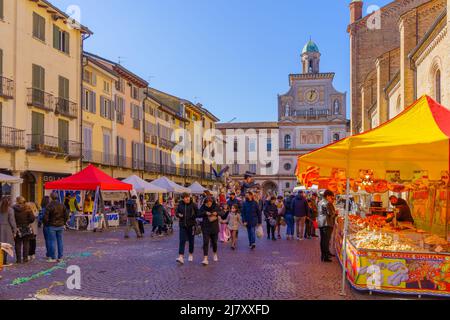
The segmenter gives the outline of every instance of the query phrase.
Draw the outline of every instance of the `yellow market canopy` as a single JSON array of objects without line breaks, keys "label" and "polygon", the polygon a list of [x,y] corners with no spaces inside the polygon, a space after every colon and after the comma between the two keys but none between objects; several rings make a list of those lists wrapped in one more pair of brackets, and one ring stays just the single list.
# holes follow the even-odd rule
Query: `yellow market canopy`
[{"label": "yellow market canopy", "polygon": [[348,178],[356,178],[360,176],[361,170],[372,170],[376,178],[385,180],[387,171],[400,171],[402,180],[409,180],[413,178],[415,171],[427,171],[430,180],[441,180],[442,174],[449,171],[450,135],[450,111],[427,96],[423,96],[411,106],[395,118],[379,127],[364,133],[350,137],[328,146],[299,157],[297,169],[297,175],[301,181],[302,174],[312,167],[319,167],[321,177],[329,177],[334,169],[344,169]]}]

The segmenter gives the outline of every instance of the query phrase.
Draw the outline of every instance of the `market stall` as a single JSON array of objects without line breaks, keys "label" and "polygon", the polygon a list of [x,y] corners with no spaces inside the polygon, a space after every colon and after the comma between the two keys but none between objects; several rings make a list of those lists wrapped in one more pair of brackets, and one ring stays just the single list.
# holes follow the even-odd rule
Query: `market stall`
[{"label": "market stall", "polygon": [[142,179],[135,175],[134,175],[122,181],[125,183],[130,184],[132,185],[134,190],[138,193],[145,194],[161,194],[166,193],[169,191],[166,189],[161,187],[154,184],[155,183],[150,183]]},{"label": "market stall", "polygon": [[[344,268],[344,276],[354,288],[374,292],[422,295],[450,296],[450,237],[449,226],[450,218],[448,202],[450,194],[449,183],[450,157],[450,112],[428,96],[424,96],[394,119],[375,129],[343,140],[300,157],[297,170],[298,179],[306,186],[317,184],[320,189],[330,189],[336,193],[345,195],[346,205],[337,220],[335,236],[337,253]],[[398,209],[390,208],[388,199],[391,194],[404,198],[412,213],[415,224],[397,221]],[[353,210],[354,215],[350,215],[350,195],[361,192],[372,195],[367,211]]]},{"label": "market stall", "polygon": [[78,226],[79,220],[88,218],[88,230],[94,230],[107,223],[110,226],[118,226],[120,219],[120,213],[112,207],[107,211],[104,205],[105,200],[111,201],[124,200],[128,193],[134,186],[120,181],[113,178],[91,164],[90,166],[80,172],[69,177],[58,181],[46,183],[45,190],[64,191],[75,191],[94,192],[93,207],[92,213],[86,215],[79,213],[76,217]]},{"label": "market stall", "polygon": [[188,188],[181,186],[170,180],[166,177],[162,177],[152,182],[152,184],[158,187],[165,189],[169,193],[174,193],[178,194],[187,193],[191,194],[191,190]]},{"label": "market stall", "polygon": [[200,195],[205,193],[205,191],[209,191],[209,190],[205,188],[200,184],[198,182],[194,182],[189,188],[191,193],[196,195]]}]

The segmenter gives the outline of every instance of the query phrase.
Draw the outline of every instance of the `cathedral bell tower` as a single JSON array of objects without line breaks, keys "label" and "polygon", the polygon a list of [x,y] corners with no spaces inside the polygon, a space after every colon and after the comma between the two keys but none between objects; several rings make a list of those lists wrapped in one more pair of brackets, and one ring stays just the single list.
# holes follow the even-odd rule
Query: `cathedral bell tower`
[{"label": "cathedral bell tower", "polygon": [[320,72],[320,60],[321,54],[320,54],[318,46],[311,40],[303,47],[301,58],[302,58],[303,72],[305,74],[316,74]]}]

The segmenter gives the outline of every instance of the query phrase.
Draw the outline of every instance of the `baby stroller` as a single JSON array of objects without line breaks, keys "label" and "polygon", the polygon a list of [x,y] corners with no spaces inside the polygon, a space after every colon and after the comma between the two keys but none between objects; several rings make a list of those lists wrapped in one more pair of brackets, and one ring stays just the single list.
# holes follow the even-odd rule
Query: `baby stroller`
[{"label": "baby stroller", "polygon": [[174,223],[173,219],[169,213],[165,210],[164,211],[164,218],[163,216],[164,222],[164,230],[166,233],[166,234],[170,235],[174,233],[174,229],[173,227]]}]

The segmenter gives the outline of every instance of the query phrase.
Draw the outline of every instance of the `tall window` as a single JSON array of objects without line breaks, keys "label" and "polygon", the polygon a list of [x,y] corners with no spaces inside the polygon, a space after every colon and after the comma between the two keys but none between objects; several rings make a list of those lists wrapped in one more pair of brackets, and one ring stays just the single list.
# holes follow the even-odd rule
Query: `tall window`
[{"label": "tall window", "polygon": [[292,139],[290,135],[286,135],[284,139],[284,146],[286,150],[288,150],[292,148]]},{"label": "tall window", "polygon": [[59,143],[58,144],[60,149],[61,149],[65,152],[69,152],[69,146],[68,142],[69,138],[69,122],[65,120],[59,118],[58,123],[58,139]]},{"label": "tall window", "polygon": [[83,93],[82,106],[84,110],[95,114],[96,112],[96,93],[92,91],[85,89],[84,89]]},{"label": "tall window", "polygon": [[93,138],[92,131],[92,127],[88,126],[83,126],[83,154],[84,160],[88,161],[92,161],[93,160],[92,147],[92,142]]},{"label": "tall window", "polygon": [[272,152],[272,140],[273,139],[269,138],[267,140],[267,152]]},{"label": "tall window", "polygon": [[54,24],[53,29],[53,47],[58,50],[68,54],[71,51],[69,50],[70,44],[70,37],[69,33],[62,30]]},{"label": "tall window", "polygon": [[441,72],[439,69],[436,71],[435,78],[435,89],[436,97],[435,97],[437,102],[440,103],[441,103]]},{"label": "tall window", "polygon": [[45,41],[45,19],[41,16],[36,13],[33,13],[33,36],[38,39],[42,41]]}]

